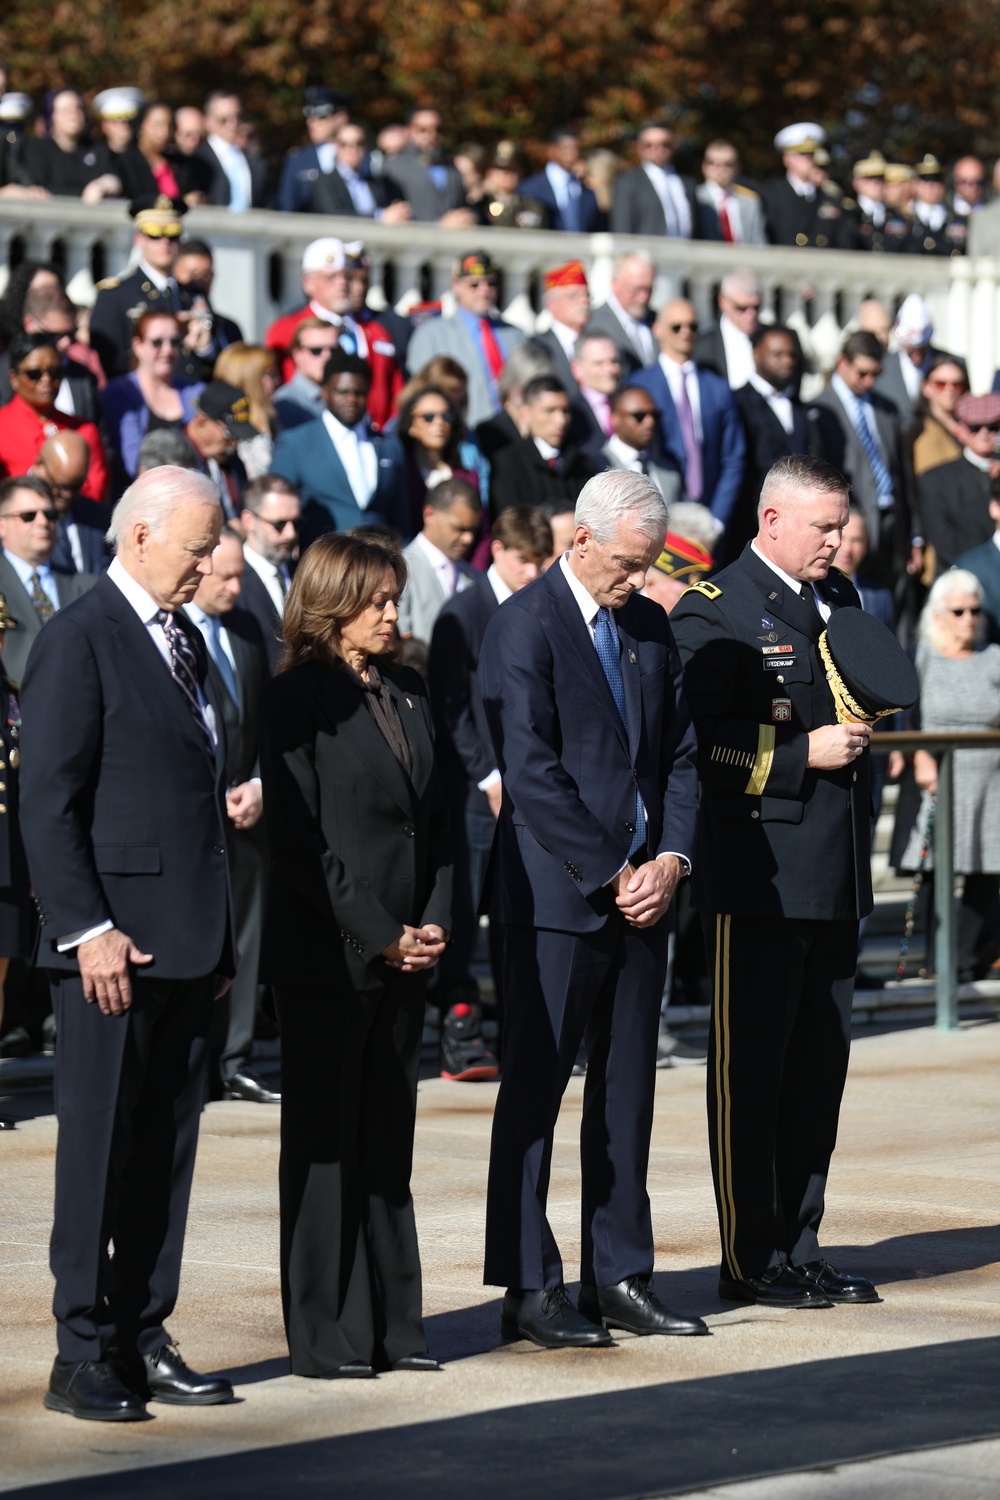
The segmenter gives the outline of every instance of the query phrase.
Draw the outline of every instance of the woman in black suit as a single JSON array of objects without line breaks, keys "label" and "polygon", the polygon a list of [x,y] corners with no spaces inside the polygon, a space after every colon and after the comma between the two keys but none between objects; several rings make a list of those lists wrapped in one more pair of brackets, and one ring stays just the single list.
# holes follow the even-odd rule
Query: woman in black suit
[{"label": "woman in black suit", "polygon": [[407,575],[400,553],[368,537],[329,533],[312,544],[301,560],[285,606],[285,667],[266,687],[262,698],[260,756],[271,870],[260,977],[274,986],[282,1031],[281,1258],[283,1307],[293,1373],[317,1377],[371,1376],[379,1369],[437,1369],[427,1351],[421,1315],[421,1278],[410,1178],[426,974],[444,950],[450,918],[452,862],[445,807],[435,768],[429,703],[418,675],[388,664],[396,641],[396,606]]}]

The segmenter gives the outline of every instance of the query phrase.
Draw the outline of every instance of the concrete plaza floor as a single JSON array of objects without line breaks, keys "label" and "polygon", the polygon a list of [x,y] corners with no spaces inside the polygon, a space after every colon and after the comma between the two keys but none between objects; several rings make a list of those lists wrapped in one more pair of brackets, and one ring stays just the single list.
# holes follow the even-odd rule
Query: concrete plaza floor
[{"label": "concrete plaza floor", "polygon": [[[192,1366],[230,1372],[240,1397],[236,1405],[192,1410],[153,1405],[145,1424],[87,1424],[43,1411],[41,1400],[54,1348],[47,1257],[56,1128],[44,1094],[15,1097],[20,1129],[0,1135],[3,1190],[0,1250],[0,1490],[64,1496],[381,1496],[601,1500],[698,1493],[743,1500],[996,1500],[1000,1489],[1000,1024],[980,1020],[947,1035],[930,1029],[857,1030],[825,1225],[825,1248],[833,1264],[872,1276],[884,1295],[881,1305],[806,1313],[735,1307],[716,1298],[717,1233],[708,1162],[703,1068],[660,1072],[649,1184],[657,1239],[657,1288],[668,1305],[706,1316],[711,1339],[621,1339],[612,1350],[552,1352],[498,1341],[498,1292],[481,1285],[485,1177],[495,1086],[421,1082],[414,1189],[422,1249],[428,1341],[445,1366],[437,1375],[393,1374],[368,1383],[305,1380],[288,1375],[281,1324],[277,1266],[278,1110],[238,1103],[211,1104],[204,1115],[179,1305],[170,1328]],[[554,1157],[550,1210],[572,1279],[579,1240],[577,1137],[583,1080],[570,1082]]]}]

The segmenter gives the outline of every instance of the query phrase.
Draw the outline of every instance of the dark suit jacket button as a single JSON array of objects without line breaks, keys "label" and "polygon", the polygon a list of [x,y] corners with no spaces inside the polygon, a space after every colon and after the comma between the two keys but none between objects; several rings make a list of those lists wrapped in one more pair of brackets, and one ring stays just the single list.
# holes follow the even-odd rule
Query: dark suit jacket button
[{"label": "dark suit jacket button", "polygon": [[408,824],[403,827],[403,832],[406,837],[411,838],[415,836],[415,829],[412,824]]},{"label": "dark suit jacket button", "polygon": [[634,824],[627,821],[624,825],[625,830],[631,834],[635,832]]},{"label": "dark suit jacket button", "polygon": [[213,852],[218,855],[222,855],[225,851],[223,846],[218,845],[213,847]]}]

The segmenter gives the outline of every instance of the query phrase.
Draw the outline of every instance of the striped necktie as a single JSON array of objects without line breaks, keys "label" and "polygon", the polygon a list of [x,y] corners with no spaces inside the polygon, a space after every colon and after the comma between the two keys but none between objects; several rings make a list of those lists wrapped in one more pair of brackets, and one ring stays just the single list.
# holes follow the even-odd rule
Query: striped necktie
[{"label": "striped necktie", "polygon": [[42,585],[38,571],[34,569],[30,576],[30,595],[31,601],[40,622],[43,625],[51,619],[56,611],[51,599]]},{"label": "striped necktie", "polygon": [[859,397],[854,396],[854,426],[871,468],[875,481],[879,506],[884,510],[890,507],[893,497],[893,485],[891,476],[869,426],[866,411],[867,403]]},{"label": "striped necktie", "polygon": [[[607,608],[600,608],[595,623],[595,646],[618,712],[627,735],[628,727],[623,675],[620,658],[621,644],[611,610]],[[643,801],[636,790],[636,803],[634,832],[628,853],[628,859],[646,842],[646,816]]]},{"label": "striped necktie", "polygon": [[192,642],[173,614],[161,609],[154,618],[164,631],[169,650],[172,677],[184,696],[204,745],[213,761],[215,757],[215,746],[203,714],[198,693],[199,674],[197,653]]}]

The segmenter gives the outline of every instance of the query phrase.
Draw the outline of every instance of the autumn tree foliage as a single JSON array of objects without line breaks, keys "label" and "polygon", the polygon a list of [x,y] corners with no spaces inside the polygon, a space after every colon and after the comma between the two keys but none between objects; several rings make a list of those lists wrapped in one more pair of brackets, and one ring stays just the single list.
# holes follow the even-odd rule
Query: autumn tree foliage
[{"label": "autumn tree foliage", "polygon": [[535,146],[554,124],[570,120],[584,127],[586,143],[620,145],[648,115],[667,112],[694,145],[722,132],[741,141],[750,168],[769,169],[773,132],[792,119],[815,118],[834,130],[842,160],[877,145],[894,155],[1000,148],[997,110],[1000,44],[994,5],[971,0],[629,0],[349,0],[55,0],[45,9],[34,0],[5,0],[0,13],[0,53],[12,64],[13,84],[37,96],[57,82],[91,93],[110,84],[133,82],[176,103],[195,102],[220,83],[237,90],[277,148],[301,139],[300,90],[310,82],[332,83],[353,93],[357,113],[375,127],[399,118],[416,103],[433,102],[442,110],[451,140],[512,138]]}]

